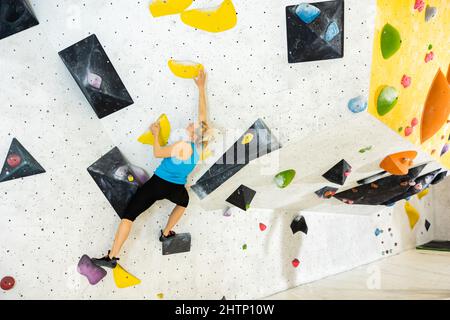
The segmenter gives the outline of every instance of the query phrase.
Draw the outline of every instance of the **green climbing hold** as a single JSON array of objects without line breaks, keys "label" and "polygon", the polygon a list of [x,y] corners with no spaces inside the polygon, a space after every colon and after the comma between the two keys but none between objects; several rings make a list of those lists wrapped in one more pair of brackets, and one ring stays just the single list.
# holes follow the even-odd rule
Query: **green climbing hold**
[{"label": "green climbing hold", "polygon": [[429,44],[428,49],[429,50],[431,50],[433,48],[432,44]]},{"label": "green climbing hold", "polygon": [[384,59],[387,59],[394,55],[399,49],[401,45],[401,39],[400,34],[397,29],[388,23],[386,24],[385,24],[382,30],[381,37],[381,47],[382,55]]},{"label": "green climbing hold", "polygon": [[368,146],[368,147],[363,148],[359,150],[359,153],[364,153],[371,150],[372,148],[372,146]]},{"label": "green climbing hold", "polygon": [[286,170],[279,173],[275,176],[275,182],[279,188],[284,188],[288,186],[292,181],[294,178],[296,174],[296,171],[292,169],[288,169],[290,170]]},{"label": "green climbing hold", "polygon": [[392,110],[397,103],[398,101],[398,94],[397,90],[393,87],[389,86],[385,86],[381,91],[378,97],[377,102],[377,111],[380,116],[383,116]]},{"label": "green climbing hold", "polygon": [[246,250],[247,248],[247,244],[244,244],[242,247],[243,250]]}]

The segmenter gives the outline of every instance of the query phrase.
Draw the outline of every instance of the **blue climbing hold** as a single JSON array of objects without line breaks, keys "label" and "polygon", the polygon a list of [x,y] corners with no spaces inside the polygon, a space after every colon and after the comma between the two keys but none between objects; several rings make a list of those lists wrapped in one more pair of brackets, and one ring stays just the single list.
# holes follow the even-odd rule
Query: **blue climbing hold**
[{"label": "blue climbing hold", "polygon": [[355,113],[359,113],[366,110],[368,105],[366,100],[365,97],[361,96],[359,96],[349,100],[348,104],[348,108],[351,112]]},{"label": "blue climbing hold", "polygon": [[333,40],[339,33],[339,28],[336,22],[334,21],[328,25],[328,26],[325,33],[325,41],[329,42]]},{"label": "blue climbing hold", "polygon": [[312,5],[305,3],[304,3],[297,5],[295,13],[304,23],[308,24],[312,22],[320,15],[321,11],[316,7]]},{"label": "blue climbing hold", "polygon": [[379,236],[382,232],[383,234],[383,230],[381,230],[378,228],[376,228],[375,232],[375,236]]}]

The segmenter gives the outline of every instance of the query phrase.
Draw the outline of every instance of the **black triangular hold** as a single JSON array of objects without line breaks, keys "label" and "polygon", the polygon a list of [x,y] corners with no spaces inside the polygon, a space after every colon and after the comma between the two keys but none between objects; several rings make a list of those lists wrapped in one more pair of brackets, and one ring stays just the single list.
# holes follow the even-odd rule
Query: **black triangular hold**
[{"label": "black triangular hold", "polygon": [[342,185],[344,184],[348,176],[351,172],[352,167],[343,159],[334,166],[324,174],[323,173],[323,177],[329,181],[337,184]]},{"label": "black triangular hold", "polygon": [[174,236],[164,240],[162,243],[162,254],[164,255],[168,255],[180,253],[189,252],[191,248],[191,237],[190,233],[181,233]]},{"label": "black triangular hold", "polygon": [[361,185],[335,194],[334,197],[348,204],[375,205],[381,205],[400,195],[404,194],[411,186],[417,177],[427,164],[423,164],[413,168],[410,168],[408,174],[400,176],[398,175],[390,175],[367,184]]},{"label": "black triangular hold", "polygon": [[320,198],[323,198],[328,199],[334,196],[334,195],[338,189],[333,187],[326,186],[316,191],[315,190],[315,194]]},{"label": "black triangular hold", "polygon": [[137,191],[139,187],[139,182],[135,179],[133,169],[132,167],[123,156],[119,149],[115,147],[89,167],[87,170],[107,199],[115,210],[118,215],[122,218],[126,208],[131,199]]},{"label": "black triangular hold", "polygon": [[38,174],[45,173],[44,169],[33,157],[20,143],[15,137],[12,141],[9,150],[0,175],[0,182],[21,178]]},{"label": "black triangular hold", "polygon": [[306,234],[307,234],[308,230],[308,225],[307,227],[306,221],[304,217],[300,215],[299,215],[295,217],[290,226],[293,233],[294,234],[300,231]]},{"label": "black triangular hold", "polygon": [[257,192],[253,190],[244,185],[240,185],[238,189],[237,189],[228,197],[226,201],[241,209],[245,211],[249,208],[252,201],[256,193]]},{"label": "black triangular hold", "polygon": [[425,225],[426,231],[428,231],[431,225],[431,223],[427,220],[425,218]]},{"label": "black triangular hold", "polygon": [[[191,188],[201,200],[209,194],[215,190],[250,162],[258,158],[281,148],[281,145],[265,123],[259,118],[222,156],[208,171],[204,173],[202,177]],[[251,137],[250,140],[245,138]]]},{"label": "black triangular hold", "polygon": [[[343,57],[344,47],[344,0],[329,1],[310,3],[320,10],[320,15],[312,22],[306,23],[297,16],[296,11],[298,5],[288,6],[286,8],[287,41],[288,45],[288,62],[291,63],[331,59],[339,58]],[[330,41],[326,41],[325,35],[328,28],[333,21],[340,32]]]},{"label": "black triangular hold", "polygon": [[444,172],[441,172],[437,175],[436,176],[432,182],[430,183],[433,185],[435,185],[441,182],[447,175],[447,171],[442,171]]},{"label": "black triangular hold", "polygon": [[94,34],[59,52],[61,58],[77,83],[81,90],[99,118],[102,118],[122,109],[134,103],[132,99],[103,48],[95,34]]},{"label": "black triangular hold", "polygon": [[223,296],[221,300],[227,300],[225,296]]},{"label": "black triangular hold", "polygon": [[0,39],[2,39],[10,36],[37,25],[39,24],[32,10],[30,5],[27,0],[0,0]]}]

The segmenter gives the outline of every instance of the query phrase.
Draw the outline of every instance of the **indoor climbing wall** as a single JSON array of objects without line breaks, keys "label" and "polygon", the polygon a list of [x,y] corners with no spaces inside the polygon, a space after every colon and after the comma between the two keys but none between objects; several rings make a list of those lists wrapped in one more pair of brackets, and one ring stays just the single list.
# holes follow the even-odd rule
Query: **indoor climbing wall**
[{"label": "indoor climbing wall", "polygon": [[450,53],[448,49],[450,42],[448,31],[449,27],[450,3],[445,0],[427,0],[407,1],[408,5],[403,1],[377,0],[378,9],[375,24],[375,29],[369,102],[369,112],[407,140],[419,146],[445,166],[450,168],[450,153],[447,154],[449,137],[448,123],[450,112],[450,91],[448,82],[450,62]]},{"label": "indoor climbing wall", "polygon": [[[416,163],[430,161],[429,155],[386,128],[364,111],[368,103],[376,3],[356,0],[336,1],[313,8],[290,1],[266,1],[256,6],[248,1],[183,1],[182,7],[158,8],[158,4],[149,8],[150,1],[119,1],[31,0],[30,7],[40,24],[29,13],[27,28],[0,40],[0,83],[6,88],[1,90],[0,161],[6,158],[8,168],[17,167],[18,157],[8,155],[14,137],[46,172],[0,183],[0,277],[11,275],[17,280],[13,289],[0,291],[0,298],[151,299],[260,298],[302,283],[315,280],[410,248],[433,239],[434,219],[429,196],[409,200],[420,216],[405,214],[404,201],[393,207],[367,207],[349,206],[334,199],[321,199],[314,192],[326,186],[342,190],[353,187],[358,180],[380,171],[379,163],[387,154],[412,149],[419,151]],[[161,201],[138,218],[121,257],[119,270],[105,272],[91,265],[89,257],[104,255],[111,245],[121,212],[117,201],[134,191],[143,173],[134,169],[142,168],[151,174],[160,161],[152,156],[152,147],[141,138],[152,122],[164,114],[170,122],[172,142],[196,115],[198,92],[190,77],[202,67],[208,72],[208,101],[211,124],[217,130],[211,156],[196,169],[188,184],[194,185],[234,144],[252,146],[246,130],[256,123],[267,126],[281,147],[259,158],[249,151],[246,155],[252,160],[201,200],[193,189],[190,193],[191,202],[185,216],[175,228],[190,245],[190,252],[164,256],[158,236],[173,206],[169,201]],[[342,186],[327,180],[321,176],[344,158],[352,167]],[[279,171],[296,170],[289,185],[277,186],[274,177]],[[299,57],[291,49],[297,47],[305,34],[310,36],[308,57]],[[219,6],[210,20],[194,9]],[[306,223],[294,234],[290,224],[297,219]],[[298,29],[291,30],[287,20],[295,18]],[[111,185],[121,185],[119,196],[111,192]],[[132,273],[131,283],[122,283],[126,272]],[[428,172],[437,168],[434,162],[427,168]],[[238,13],[235,20],[230,2]],[[165,247],[166,253],[177,249]]]}]

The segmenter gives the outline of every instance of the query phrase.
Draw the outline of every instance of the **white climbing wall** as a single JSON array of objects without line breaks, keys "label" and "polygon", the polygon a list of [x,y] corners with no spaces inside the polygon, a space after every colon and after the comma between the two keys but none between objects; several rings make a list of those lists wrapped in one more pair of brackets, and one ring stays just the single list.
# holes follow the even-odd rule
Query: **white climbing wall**
[{"label": "white climbing wall", "polygon": [[[0,291],[0,299],[26,298],[156,299],[159,292],[168,299],[260,298],[299,284],[352,268],[432,239],[433,234],[424,230],[424,218],[434,223],[429,196],[413,203],[421,212],[421,219],[414,230],[410,230],[401,203],[395,208],[374,207],[363,213],[332,200],[325,205],[314,198],[312,192],[328,184],[320,175],[344,157],[355,169],[346,186],[377,171],[378,161],[391,152],[415,148],[366,114],[352,114],[346,107],[349,98],[368,94],[375,13],[375,1],[345,0],[345,47],[343,59],[295,64],[287,64],[285,8],[296,1],[234,1],[238,14],[238,25],[225,33],[211,34],[192,29],[180,22],[179,16],[152,18],[148,10],[148,1],[90,0],[31,0],[40,25],[0,41],[0,162],[4,159],[12,138],[16,137],[45,168],[48,173],[0,184],[0,276],[13,275],[17,286],[9,292]],[[192,233],[192,253],[162,257],[157,236],[171,209],[169,201],[161,201],[138,219],[121,257],[121,264],[143,281],[135,288],[117,289],[110,274],[94,288],[76,272],[76,264],[83,253],[93,256],[104,254],[111,244],[119,219],[85,169],[114,146],[118,146],[130,161],[151,171],[159,164],[151,155],[151,149],[138,143],[136,139],[160,113],[166,112],[174,128],[182,128],[196,116],[197,93],[192,81],[175,78],[165,65],[170,58],[202,62],[208,72],[208,99],[212,123],[219,131],[213,160],[258,118],[263,119],[285,147],[245,168],[203,202],[191,192],[191,206],[175,231]],[[59,57],[58,52],[92,33],[96,34],[136,103],[99,121]],[[235,209],[231,217],[223,217],[224,200],[242,182],[258,192],[251,210],[245,213]],[[278,191],[271,181],[274,173],[289,168],[297,169],[296,181],[287,189]],[[300,211],[305,215],[310,229],[308,235],[290,233],[289,224]],[[211,6],[221,2],[196,0],[193,7]],[[200,165],[192,177],[198,178],[210,165]],[[358,150],[371,144],[373,150],[361,155]],[[301,261],[297,269],[290,264],[295,257]],[[258,230],[259,222],[268,225],[265,232]],[[374,234],[376,227],[384,231],[379,237]],[[420,154],[420,162],[428,159]]]},{"label": "white climbing wall", "polygon": [[450,180],[446,179],[440,184],[434,187],[431,194],[433,202],[434,217],[435,223],[434,230],[435,240],[445,240],[450,241],[450,198],[448,192],[450,185]]}]

